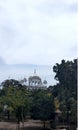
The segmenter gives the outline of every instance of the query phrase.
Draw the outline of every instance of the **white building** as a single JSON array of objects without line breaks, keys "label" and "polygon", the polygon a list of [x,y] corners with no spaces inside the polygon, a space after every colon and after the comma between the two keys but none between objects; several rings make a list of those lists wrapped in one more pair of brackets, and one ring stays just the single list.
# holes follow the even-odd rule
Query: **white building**
[{"label": "white building", "polygon": [[36,74],[36,70],[34,70],[34,74],[28,78],[28,80],[25,79],[25,77],[22,81],[21,79],[21,84],[25,84],[26,82],[27,89],[32,89],[30,90],[35,89],[47,89],[47,81],[46,80],[42,81],[42,79]]}]

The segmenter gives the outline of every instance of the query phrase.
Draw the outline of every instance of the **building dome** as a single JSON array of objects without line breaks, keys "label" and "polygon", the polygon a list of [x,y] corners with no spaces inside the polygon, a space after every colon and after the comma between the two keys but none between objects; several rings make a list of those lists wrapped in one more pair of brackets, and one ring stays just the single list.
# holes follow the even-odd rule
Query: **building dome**
[{"label": "building dome", "polygon": [[34,74],[28,78],[28,89],[32,90],[35,89],[45,89],[46,91],[47,88],[47,84],[46,86],[47,82],[47,80],[46,82],[45,79],[43,83],[42,80],[36,73],[36,70],[34,70]]},{"label": "building dome", "polygon": [[36,79],[41,81],[41,78],[39,76],[35,75],[31,76],[30,75],[29,80],[31,80]]},{"label": "building dome", "polygon": [[41,80],[41,78],[36,74],[36,70],[35,68],[33,76],[31,76],[30,75],[29,80],[34,80],[34,79],[42,81]]},{"label": "building dome", "polygon": [[36,74],[36,70],[34,70],[34,72],[33,76],[30,76],[28,80],[29,80],[29,86],[41,86],[42,82],[41,78]]}]

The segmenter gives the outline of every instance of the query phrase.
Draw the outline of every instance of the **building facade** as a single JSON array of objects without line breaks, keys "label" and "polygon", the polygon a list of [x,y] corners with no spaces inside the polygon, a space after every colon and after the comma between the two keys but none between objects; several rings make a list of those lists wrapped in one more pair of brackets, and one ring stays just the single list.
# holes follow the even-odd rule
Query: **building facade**
[{"label": "building facade", "polygon": [[27,88],[28,89],[32,90],[33,89],[47,89],[47,81],[46,80],[42,81],[41,77],[36,74],[36,70],[34,70],[34,74],[31,76],[29,76],[28,80],[25,78],[19,82],[22,84],[26,84]]}]

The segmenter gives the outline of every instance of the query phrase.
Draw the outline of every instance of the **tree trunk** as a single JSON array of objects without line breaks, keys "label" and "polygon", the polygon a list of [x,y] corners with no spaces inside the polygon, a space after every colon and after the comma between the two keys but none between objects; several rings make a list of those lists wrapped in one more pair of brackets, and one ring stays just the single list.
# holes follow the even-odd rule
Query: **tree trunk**
[{"label": "tree trunk", "polygon": [[24,122],[23,111],[23,106],[22,108],[22,127],[24,127]]},{"label": "tree trunk", "polygon": [[44,130],[45,130],[45,121],[43,121],[44,125]]},{"label": "tree trunk", "polygon": [[17,125],[17,130],[20,130],[20,122],[18,120]]},{"label": "tree trunk", "polygon": [[10,118],[10,113],[8,109],[7,113],[8,117],[8,121]]},{"label": "tree trunk", "polygon": [[20,121],[18,116],[17,125],[17,130],[20,130]]}]

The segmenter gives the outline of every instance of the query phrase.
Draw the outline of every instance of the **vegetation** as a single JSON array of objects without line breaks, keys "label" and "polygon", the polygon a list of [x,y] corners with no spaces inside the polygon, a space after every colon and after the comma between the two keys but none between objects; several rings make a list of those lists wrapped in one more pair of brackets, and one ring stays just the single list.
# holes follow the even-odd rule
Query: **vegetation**
[{"label": "vegetation", "polygon": [[4,119],[5,115],[7,115],[7,120],[12,120],[10,119],[17,121],[18,125],[18,129],[19,129],[19,125],[21,120],[24,127],[24,120],[26,120],[27,116],[29,116],[33,119],[37,119],[42,120],[44,124],[44,129],[45,127],[45,121],[55,122],[56,114],[57,110],[58,111],[63,115],[59,118],[59,121],[63,121],[68,123],[69,125],[69,121],[74,123],[76,127],[77,115],[77,111],[76,113],[77,107],[77,61],[76,59],[73,61],[68,61],[62,60],[60,64],[56,63],[57,64],[53,67],[53,71],[57,74],[55,74],[55,78],[58,82],[56,85],[47,87],[47,90],[40,90],[42,89],[36,90],[27,90],[25,84],[24,86],[22,85],[17,81],[13,79],[3,81],[1,85],[3,86],[1,90],[0,88],[0,119]]},{"label": "vegetation", "polygon": [[[57,64],[53,67],[53,71],[56,73],[55,78],[58,82],[58,84],[53,86],[50,86],[49,90],[51,91],[54,98],[54,99],[57,98],[59,103],[59,108],[61,111],[63,116],[62,117],[63,119],[61,120],[67,121],[68,124],[70,120],[72,122],[76,125],[77,119],[77,61],[76,59],[73,61],[67,61],[67,62],[64,60],[61,61],[61,64],[55,63]],[[58,103],[57,104],[58,106]]]},{"label": "vegetation", "polygon": [[35,90],[33,94],[34,95],[33,98],[33,103],[31,111],[32,115],[33,120],[34,119],[38,119],[42,120],[44,124],[44,129],[45,127],[45,121],[50,120],[54,118],[53,116],[54,112],[54,105],[52,95],[49,95],[48,91],[40,90]]}]

